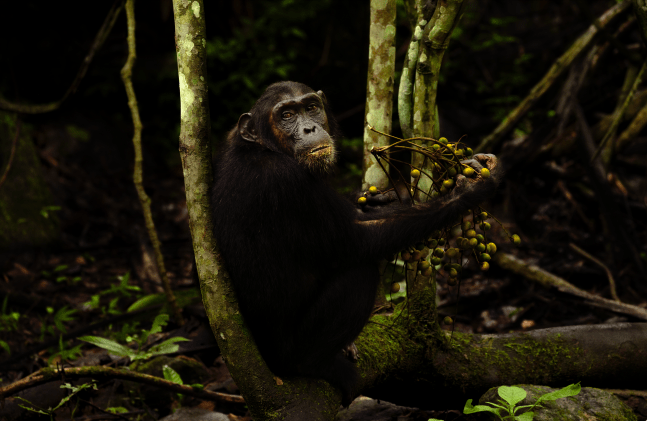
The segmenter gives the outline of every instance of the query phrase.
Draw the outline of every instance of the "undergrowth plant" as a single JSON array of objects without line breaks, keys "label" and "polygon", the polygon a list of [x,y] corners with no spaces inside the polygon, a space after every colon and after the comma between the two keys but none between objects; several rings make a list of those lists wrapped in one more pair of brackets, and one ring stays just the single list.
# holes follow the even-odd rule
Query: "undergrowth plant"
[{"label": "undergrowth plant", "polygon": [[[480,412],[489,412],[495,415],[500,420],[527,421],[532,421],[535,415],[533,411],[534,407],[541,408],[540,402],[553,401],[557,399],[576,395],[580,393],[581,389],[579,381],[577,384],[572,384],[556,391],[541,395],[534,404],[517,406],[517,404],[524,400],[528,394],[524,389],[514,386],[502,386],[498,388],[498,393],[501,398],[498,403],[486,402],[492,406],[482,405],[473,406],[471,399],[467,400],[463,414],[470,414]],[[518,414],[519,410],[525,410],[525,412]],[[504,410],[507,414],[500,414]]]},{"label": "undergrowth plant", "polygon": [[162,332],[162,327],[167,324],[169,316],[166,314],[160,314],[154,319],[153,324],[150,330],[142,330],[140,335],[127,336],[127,342],[134,344],[137,347],[134,349],[126,345],[123,345],[106,338],[94,336],[89,336],[79,337],[79,339],[105,349],[112,354],[123,357],[128,357],[133,361],[144,360],[155,356],[173,353],[177,352],[180,346],[175,343],[182,341],[188,341],[190,340],[182,337],[174,337],[166,340],[145,350],[144,347],[150,335]]}]

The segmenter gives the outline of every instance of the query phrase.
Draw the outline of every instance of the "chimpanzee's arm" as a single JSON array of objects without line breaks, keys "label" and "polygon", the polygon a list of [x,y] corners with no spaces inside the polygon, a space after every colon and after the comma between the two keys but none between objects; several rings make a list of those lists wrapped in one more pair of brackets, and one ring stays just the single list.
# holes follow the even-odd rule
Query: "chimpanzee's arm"
[{"label": "chimpanzee's arm", "polygon": [[502,175],[495,156],[482,154],[475,156],[473,160],[462,161],[476,169],[478,174],[482,165],[490,169],[491,176],[484,180],[480,175],[475,179],[467,178],[461,175],[457,179],[456,186],[449,195],[433,199],[428,202],[411,207],[403,206],[392,206],[382,210],[374,218],[369,214],[358,217],[357,224],[364,242],[362,248],[367,256],[385,257],[428,237],[433,231],[444,228],[457,220],[463,212],[476,206],[493,195]]}]

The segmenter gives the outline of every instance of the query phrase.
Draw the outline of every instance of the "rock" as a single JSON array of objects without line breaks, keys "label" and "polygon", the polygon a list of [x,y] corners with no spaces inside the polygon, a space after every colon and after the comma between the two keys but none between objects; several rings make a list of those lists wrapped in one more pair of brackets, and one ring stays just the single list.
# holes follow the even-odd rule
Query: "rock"
[{"label": "rock", "polygon": [[360,396],[352,402],[350,407],[339,411],[336,420],[339,421],[380,421],[407,420],[409,416],[412,412],[418,411],[417,408],[410,408],[397,406],[391,403],[383,401],[379,401],[366,397]]},{"label": "rock", "polygon": [[[589,388],[582,388],[578,395],[540,403],[542,408],[535,407],[533,411],[535,415],[532,421],[637,421],[637,417],[629,407],[612,394],[601,389]],[[517,406],[533,404],[541,395],[559,390],[544,386],[528,385],[514,385],[527,391],[527,397]],[[479,404],[485,405],[489,402],[499,403],[498,386],[488,390],[479,400]],[[521,410],[517,415],[522,414]]]}]

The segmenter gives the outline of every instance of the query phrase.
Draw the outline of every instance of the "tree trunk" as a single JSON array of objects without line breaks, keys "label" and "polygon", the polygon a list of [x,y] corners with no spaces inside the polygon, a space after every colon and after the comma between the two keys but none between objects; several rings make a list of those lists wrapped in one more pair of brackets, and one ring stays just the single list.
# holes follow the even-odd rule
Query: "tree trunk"
[{"label": "tree trunk", "polygon": [[[364,143],[364,157],[362,190],[366,191],[371,186],[375,186],[382,190],[388,188],[389,181],[385,173],[370,152],[373,147],[388,145],[390,139],[370,130],[368,125],[385,133],[391,133],[392,122],[395,58],[395,36],[396,0],[371,0],[371,15],[367,96],[365,114]],[[384,168],[388,172],[388,167]]]}]

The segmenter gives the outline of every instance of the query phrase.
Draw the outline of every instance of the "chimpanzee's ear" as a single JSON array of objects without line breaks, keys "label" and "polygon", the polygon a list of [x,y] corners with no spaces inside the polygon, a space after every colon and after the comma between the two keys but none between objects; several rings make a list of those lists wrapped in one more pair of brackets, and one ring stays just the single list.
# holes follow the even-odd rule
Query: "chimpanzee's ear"
[{"label": "chimpanzee's ear", "polygon": [[327,105],[327,101],[326,97],[323,92],[322,90],[316,92],[319,97],[321,98],[324,105]]},{"label": "chimpanzee's ear", "polygon": [[252,117],[251,113],[246,113],[241,115],[239,119],[237,127],[238,127],[238,132],[243,139],[250,142],[257,142],[258,138],[255,128],[250,126],[251,117]]}]

